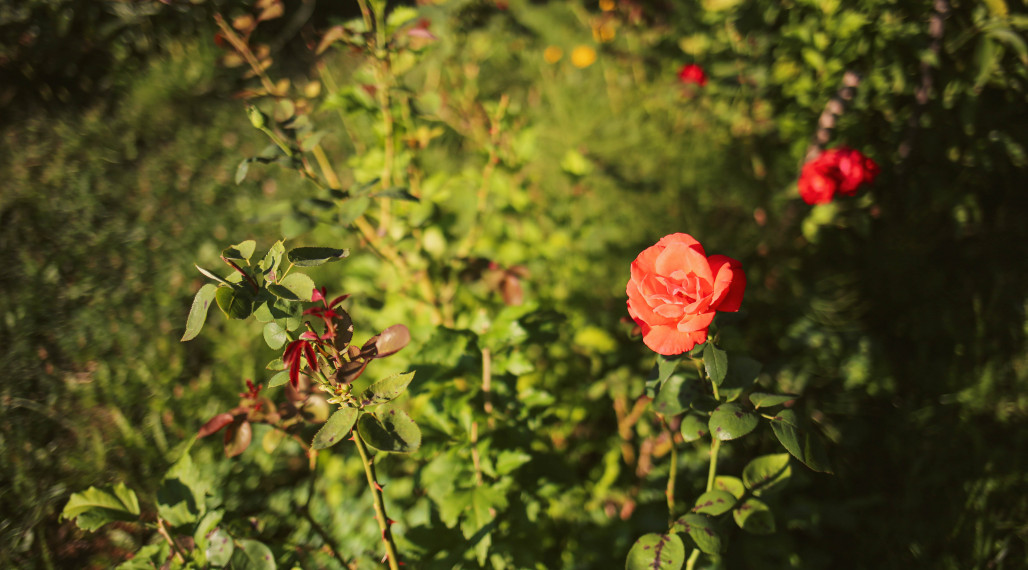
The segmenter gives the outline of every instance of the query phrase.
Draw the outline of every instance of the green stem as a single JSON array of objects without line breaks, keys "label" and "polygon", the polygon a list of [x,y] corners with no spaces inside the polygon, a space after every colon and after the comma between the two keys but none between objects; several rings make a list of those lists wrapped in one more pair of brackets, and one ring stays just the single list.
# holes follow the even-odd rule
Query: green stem
[{"label": "green stem", "polygon": [[[716,478],[718,457],[721,441],[712,435],[712,440],[710,452],[711,458],[708,472],[708,476],[706,488],[706,492],[713,490],[714,484]],[[685,566],[685,570],[693,570],[695,564],[701,553],[700,549],[694,548]]]},{"label": "green stem", "polygon": [[353,439],[363,462],[364,468],[370,491],[373,495],[374,507],[386,550],[387,559],[390,570],[399,570],[399,562],[393,537],[390,528],[393,521],[388,518],[386,514],[382,487],[378,484],[374,466],[372,459],[365,444],[357,433],[353,433]]},{"label": "green stem", "polygon": [[678,454],[674,439],[674,434],[663,416],[659,416],[662,424],[669,436],[671,448],[670,451],[670,470],[666,490],[669,518],[669,527],[674,526],[675,516],[675,485],[677,477],[678,459]]}]

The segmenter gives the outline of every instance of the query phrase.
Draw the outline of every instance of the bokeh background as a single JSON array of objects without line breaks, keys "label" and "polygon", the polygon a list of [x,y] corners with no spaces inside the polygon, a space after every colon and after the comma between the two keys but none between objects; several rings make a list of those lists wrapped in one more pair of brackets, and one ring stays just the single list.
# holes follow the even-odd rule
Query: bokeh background
[{"label": "bokeh background", "polygon": [[[457,211],[485,157],[456,126],[476,112],[461,101],[510,99],[509,153],[492,182],[503,215],[483,237],[482,248],[502,264],[526,266],[525,296],[567,315],[566,347],[548,355],[543,381],[560,421],[537,428],[576,440],[565,460],[577,467],[551,502],[549,538],[509,537],[537,547],[542,567],[605,568],[617,566],[662,504],[660,478],[644,483],[637,514],[624,521],[601,494],[640,485],[629,468],[617,472],[613,491],[593,486],[618,438],[612,403],[620,391],[636,395],[653,360],[623,322],[628,265],[639,251],[669,232],[687,231],[713,252],[741,259],[750,285],[730,342],[764,363],[761,385],[796,395],[829,441],[834,475],[800,471],[777,505],[778,534],[740,538],[722,562],[726,568],[1028,568],[1028,222],[1028,52],[1024,37],[1028,15],[1021,1],[806,0],[741,2],[737,0],[558,2],[452,0],[415,6],[437,40],[401,82],[416,95],[434,94],[452,113],[423,155],[440,176],[423,193],[441,211]],[[358,241],[343,228],[308,224],[295,208],[313,193],[292,171],[257,167],[237,186],[236,166],[266,144],[249,123],[238,94],[254,84],[215,41],[215,13],[234,18],[255,10],[250,2],[220,0],[28,0],[0,5],[0,130],[0,566],[14,568],[106,568],[124,560],[149,534],[128,524],[88,534],[57,518],[69,495],[90,485],[125,481],[142,495],[151,493],[201,423],[226,406],[273,356],[251,324],[227,321],[214,313],[200,339],[179,343],[192,296],[202,282],[192,263],[213,266],[223,246],[254,237],[264,248],[282,235],[311,243]],[[849,145],[872,157],[883,169],[876,183],[856,197],[813,208],[798,199],[795,181],[823,112],[849,70],[861,80],[833,126],[828,146]],[[273,75],[306,86],[322,64],[348,78],[356,56],[341,48],[316,56],[310,48],[319,31],[360,16],[355,2],[284,1],[284,16],[262,24],[255,36],[268,50]],[[289,480],[289,470],[253,450],[231,462],[210,444],[193,453],[229,478],[242,510],[275,511],[255,495]],[[355,259],[355,268],[322,277],[380,308],[391,290]],[[360,123],[329,127],[325,141],[347,171],[360,172]],[[311,101],[311,117],[328,123],[341,105],[325,85]],[[710,77],[705,86],[680,83],[677,72],[685,64],[699,64]],[[380,330],[396,314],[354,312]],[[362,500],[358,490],[336,490],[340,503]],[[414,354],[429,333],[415,328]]]}]

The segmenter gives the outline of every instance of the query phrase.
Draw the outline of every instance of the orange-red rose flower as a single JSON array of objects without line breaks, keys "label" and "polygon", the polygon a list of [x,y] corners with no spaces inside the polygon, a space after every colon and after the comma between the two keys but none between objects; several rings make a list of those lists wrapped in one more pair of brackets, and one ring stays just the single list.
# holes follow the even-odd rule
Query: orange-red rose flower
[{"label": "orange-red rose flower", "polygon": [[873,160],[856,150],[844,147],[826,150],[803,166],[797,188],[803,200],[809,204],[822,204],[830,202],[837,191],[847,195],[854,195],[859,187],[873,182],[879,171],[879,167]]},{"label": "orange-red rose flower", "polygon": [[642,251],[631,265],[631,276],[626,289],[628,297],[627,305],[629,314],[641,328],[644,344],[661,355],[676,355],[690,350],[696,345],[705,342],[708,329],[717,311],[738,312],[746,285],[746,278],[738,261],[723,255],[707,256],[701,244],[688,234],[676,233],[664,237],[654,245]]}]

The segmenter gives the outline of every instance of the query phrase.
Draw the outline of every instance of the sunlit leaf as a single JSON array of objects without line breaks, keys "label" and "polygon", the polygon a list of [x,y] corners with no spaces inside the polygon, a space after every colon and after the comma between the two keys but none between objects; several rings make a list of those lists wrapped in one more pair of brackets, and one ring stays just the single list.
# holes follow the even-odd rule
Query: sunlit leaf
[{"label": "sunlit leaf", "polygon": [[626,570],[677,570],[683,567],[686,557],[685,548],[680,538],[674,534],[665,535],[653,533],[640,537],[634,544],[629,552],[626,563]]}]

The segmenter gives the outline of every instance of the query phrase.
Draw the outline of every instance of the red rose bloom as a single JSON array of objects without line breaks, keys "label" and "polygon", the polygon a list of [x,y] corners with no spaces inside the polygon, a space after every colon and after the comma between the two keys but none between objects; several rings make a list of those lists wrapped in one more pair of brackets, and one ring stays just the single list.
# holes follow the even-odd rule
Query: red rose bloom
[{"label": "red rose bloom", "polygon": [[682,67],[678,74],[679,79],[681,83],[686,84],[694,83],[697,84],[701,87],[705,86],[707,82],[707,76],[701,67],[695,64],[687,64]]},{"label": "red rose bloom", "polygon": [[642,251],[631,265],[631,276],[626,289],[628,297],[627,305],[629,314],[641,328],[644,344],[661,355],[677,355],[692,349],[695,345],[705,342],[708,329],[717,311],[734,312],[739,310],[747,280],[737,260],[721,255],[707,257],[701,244],[691,236],[683,233],[676,233],[664,237],[656,244]]},{"label": "red rose bloom", "polygon": [[830,202],[836,191],[853,196],[861,185],[872,183],[880,169],[873,160],[856,150],[845,147],[840,147],[825,151],[803,166],[798,184],[799,193],[807,204],[821,204]]}]

